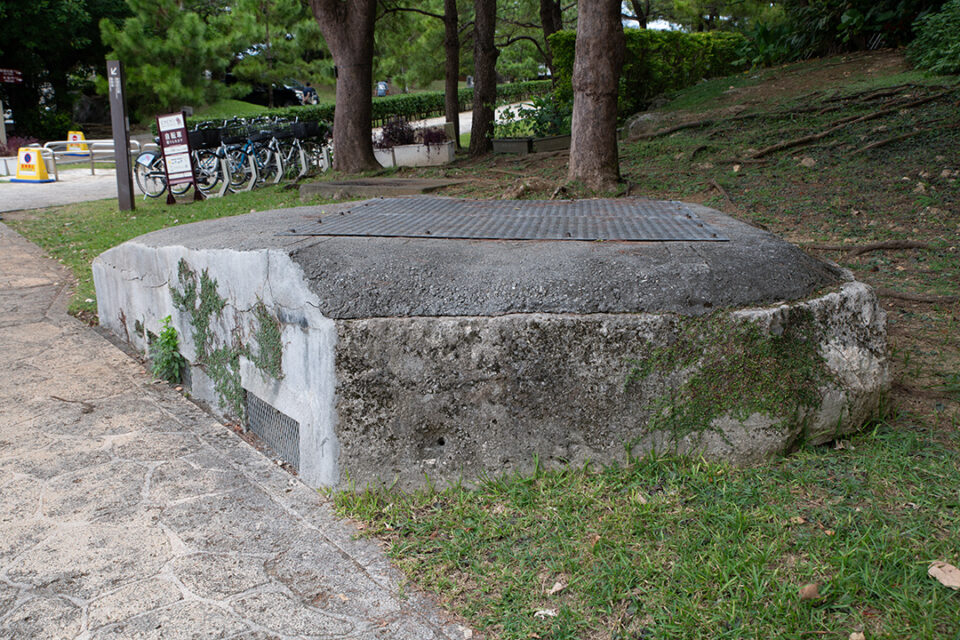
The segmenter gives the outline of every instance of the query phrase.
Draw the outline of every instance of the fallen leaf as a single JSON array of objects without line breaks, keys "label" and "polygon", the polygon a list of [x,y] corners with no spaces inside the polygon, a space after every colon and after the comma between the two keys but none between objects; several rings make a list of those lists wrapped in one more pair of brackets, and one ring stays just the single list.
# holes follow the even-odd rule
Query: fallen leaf
[{"label": "fallen leaf", "polygon": [[807,168],[813,168],[816,164],[816,160],[813,158],[808,156],[803,158],[800,162],[801,165]]},{"label": "fallen leaf", "polygon": [[849,636],[848,640],[865,640],[865,634],[862,632],[852,632]]},{"label": "fallen leaf", "polygon": [[554,595],[560,592],[565,589],[567,585],[560,581],[557,581],[549,591],[548,594],[550,595]]},{"label": "fallen leaf", "polygon": [[950,564],[940,561],[936,561],[930,564],[928,571],[928,575],[935,578],[943,585],[956,590],[960,590],[960,569]]},{"label": "fallen leaf", "polygon": [[801,516],[795,516],[790,518],[790,522],[794,524],[798,524],[798,525],[806,523],[806,519]]},{"label": "fallen leaf", "polygon": [[555,617],[559,614],[556,609],[542,609],[535,612],[534,617],[544,619],[548,617]]},{"label": "fallen leaf", "polygon": [[825,529],[824,531],[825,535],[830,536],[832,536],[836,533],[831,529]]},{"label": "fallen leaf", "polygon": [[820,597],[818,584],[814,583],[804,585],[801,589],[799,593],[801,600],[815,600]]}]

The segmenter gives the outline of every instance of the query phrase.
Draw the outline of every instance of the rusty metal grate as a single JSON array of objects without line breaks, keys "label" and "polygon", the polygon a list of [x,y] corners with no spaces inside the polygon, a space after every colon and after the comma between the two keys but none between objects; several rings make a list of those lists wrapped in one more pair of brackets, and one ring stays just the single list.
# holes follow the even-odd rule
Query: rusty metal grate
[{"label": "rusty metal grate", "polygon": [[687,204],[672,201],[622,200],[534,201],[517,200],[483,201],[427,197],[387,198],[366,202],[342,212],[304,220],[302,224],[278,235],[313,236],[404,237],[458,239],[517,240],[576,240],[583,241],[606,240],[631,241],[728,241],[717,230],[702,221]]},{"label": "rusty metal grate", "polygon": [[247,425],[247,429],[256,435],[283,461],[290,464],[293,468],[299,471],[300,456],[299,451],[299,422],[281,412],[248,390],[245,392],[246,402],[245,413]]}]

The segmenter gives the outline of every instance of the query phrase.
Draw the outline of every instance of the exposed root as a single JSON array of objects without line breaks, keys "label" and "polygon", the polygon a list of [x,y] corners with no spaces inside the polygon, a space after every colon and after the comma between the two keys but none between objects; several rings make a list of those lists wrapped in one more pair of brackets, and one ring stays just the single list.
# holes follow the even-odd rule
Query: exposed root
[{"label": "exposed root", "polygon": [[851,156],[892,143],[913,137],[920,134],[948,129],[954,129],[960,127],[960,123],[953,123],[955,124],[935,127],[928,127],[916,130],[900,135],[891,137],[878,141],[872,143],[851,152],[847,155]]},{"label": "exposed root", "polygon": [[732,200],[727,192],[715,179],[711,179],[709,183],[711,187],[717,190],[722,196],[726,204],[732,208],[736,208]]},{"label": "exposed root", "polygon": [[886,108],[862,116],[845,118],[837,121],[827,129],[818,133],[800,137],[778,143],[756,151],[751,157],[756,159],[775,152],[806,145],[824,138],[850,125],[875,119],[894,113],[902,109],[911,108],[937,100],[948,94],[953,90],[947,90],[924,98]]},{"label": "exposed root", "polygon": [[851,258],[874,251],[893,250],[916,249],[930,249],[929,243],[906,240],[892,240],[871,243],[860,245],[834,245],[814,244],[806,245],[806,248],[823,251],[842,251],[846,252],[845,258]]},{"label": "exposed root", "polygon": [[960,296],[941,296],[900,292],[884,288],[878,288],[876,291],[878,296],[883,297],[907,301],[934,304],[954,304],[960,301]]}]

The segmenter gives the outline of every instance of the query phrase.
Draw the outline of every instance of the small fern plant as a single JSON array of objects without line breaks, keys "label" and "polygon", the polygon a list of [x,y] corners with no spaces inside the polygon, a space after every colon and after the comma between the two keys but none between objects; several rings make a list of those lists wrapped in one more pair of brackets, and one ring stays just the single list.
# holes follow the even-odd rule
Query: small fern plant
[{"label": "small fern plant", "polygon": [[165,380],[171,383],[180,383],[182,373],[186,364],[185,360],[178,350],[178,332],[171,324],[171,315],[163,319],[160,333],[150,346],[150,355],[152,363],[152,373],[154,377]]}]

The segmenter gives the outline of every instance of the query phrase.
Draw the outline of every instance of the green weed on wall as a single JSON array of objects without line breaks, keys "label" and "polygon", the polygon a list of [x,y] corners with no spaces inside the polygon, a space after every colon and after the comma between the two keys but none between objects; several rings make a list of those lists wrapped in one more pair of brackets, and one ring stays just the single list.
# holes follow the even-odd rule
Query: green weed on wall
[{"label": "green weed on wall", "polygon": [[[626,50],[619,88],[619,115],[623,118],[643,110],[652,98],[666,92],[682,89],[706,78],[728,75],[742,69],[745,65],[740,61],[740,50],[746,40],[740,33],[722,32],[686,33],[671,31],[629,29],[625,32]],[[561,31],[550,36],[550,43],[554,56],[554,66],[557,77],[556,96],[562,101],[572,102],[572,79],[576,34],[572,31]]]},{"label": "green weed on wall", "polygon": [[263,373],[277,379],[282,379],[282,355],[281,324],[260,301],[253,310],[254,325],[249,334],[253,339],[253,347],[244,341],[244,332],[240,326],[235,327],[226,340],[216,340],[210,326],[218,321],[227,303],[218,293],[217,282],[203,269],[199,275],[181,258],[178,267],[179,287],[170,287],[174,306],[189,318],[196,357],[195,365],[200,366],[213,382],[221,407],[235,417],[243,417],[243,392],[240,375],[240,356],[246,357]]}]

